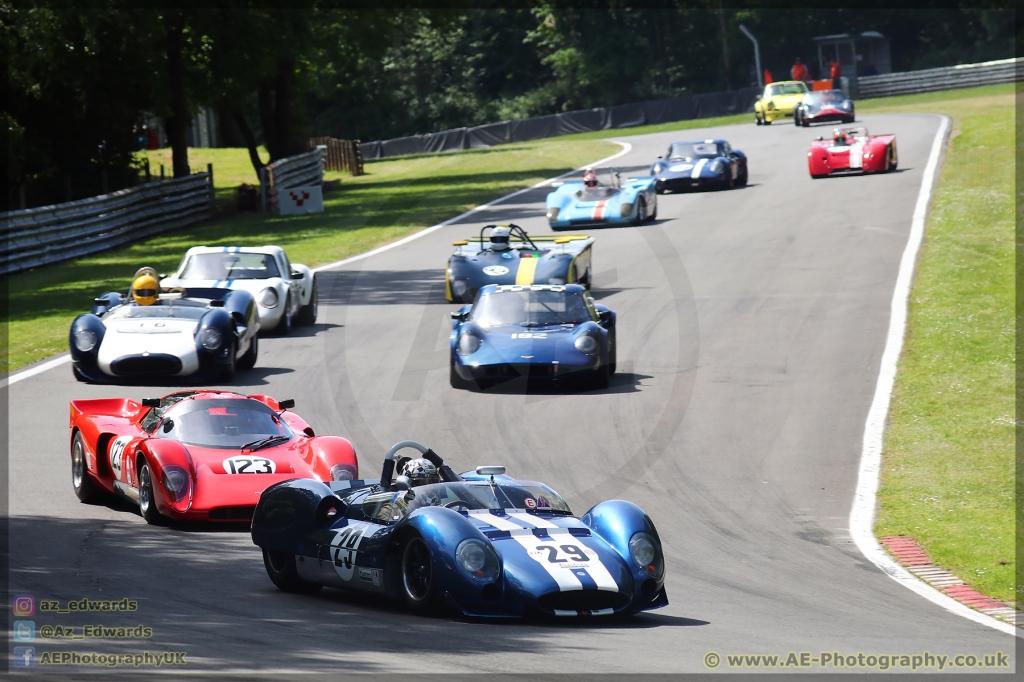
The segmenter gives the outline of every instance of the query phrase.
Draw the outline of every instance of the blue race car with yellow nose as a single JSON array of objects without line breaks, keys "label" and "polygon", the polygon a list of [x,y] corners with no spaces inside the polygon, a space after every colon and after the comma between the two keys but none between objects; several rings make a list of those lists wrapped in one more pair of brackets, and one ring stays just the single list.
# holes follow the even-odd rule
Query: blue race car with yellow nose
[{"label": "blue race car with yellow nose", "polygon": [[446,274],[446,297],[448,301],[468,303],[472,302],[480,288],[488,284],[557,284],[578,283],[589,289],[591,282],[591,257],[594,240],[587,235],[529,236],[519,225],[488,225],[481,228],[479,236],[468,240],[454,242],[456,249],[449,259]]},{"label": "blue race car with yellow nose", "polygon": [[[272,485],[262,493],[251,526],[252,541],[262,548],[265,568],[274,585],[285,592],[312,593],[328,586],[365,594],[369,598],[402,600],[415,613],[433,614],[445,609],[473,617],[582,617],[636,613],[666,606],[664,550],[654,524],[641,508],[624,500],[602,501],[577,518],[562,497],[541,482],[512,479],[502,466],[483,466],[457,475],[435,452],[415,441],[402,441],[387,451],[380,480],[322,482],[299,478]],[[408,458],[396,456],[404,449],[412,449],[437,468],[436,481],[416,486],[402,473]]]},{"label": "blue race car with yellow nose", "polygon": [[707,189],[728,189],[745,186],[748,181],[747,158],[743,152],[732,148],[725,139],[707,139],[673,142],[664,157],[660,157],[651,167],[651,175],[656,178],[656,191],[660,194],[667,192],[696,191]]},{"label": "blue race car with yellow nose", "polygon": [[586,380],[597,388],[607,387],[616,367],[616,314],[607,307],[597,304],[585,289],[578,285],[489,285],[480,290],[475,302],[452,313],[452,332],[450,336],[450,381],[453,388],[471,388],[522,377],[532,380],[559,382],[578,378]]}]

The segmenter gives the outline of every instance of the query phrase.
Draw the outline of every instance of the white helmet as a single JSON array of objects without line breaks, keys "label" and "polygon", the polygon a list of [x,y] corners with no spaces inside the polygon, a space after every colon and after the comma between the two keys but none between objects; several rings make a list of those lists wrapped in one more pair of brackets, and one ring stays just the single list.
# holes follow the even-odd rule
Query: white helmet
[{"label": "white helmet", "polygon": [[424,458],[417,458],[406,462],[403,468],[403,473],[409,480],[411,486],[415,486],[441,482],[436,466],[428,460]]},{"label": "white helmet", "polygon": [[509,249],[510,233],[509,227],[499,226],[492,229],[490,236],[490,248],[495,251],[504,251]]}]

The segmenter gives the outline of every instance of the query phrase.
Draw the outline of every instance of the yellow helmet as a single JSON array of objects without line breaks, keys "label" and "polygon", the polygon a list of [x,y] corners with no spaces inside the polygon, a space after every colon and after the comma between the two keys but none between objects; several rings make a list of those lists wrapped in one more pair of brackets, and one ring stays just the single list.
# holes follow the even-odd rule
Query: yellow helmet
[{"label": "yellow helmet", "polygon": [[160,289],[158,275],[154,269],[146,267],[140,269],[136,274],[131,287],[131,295],[135,302],[140,305],[151,305],[157,302]]}]

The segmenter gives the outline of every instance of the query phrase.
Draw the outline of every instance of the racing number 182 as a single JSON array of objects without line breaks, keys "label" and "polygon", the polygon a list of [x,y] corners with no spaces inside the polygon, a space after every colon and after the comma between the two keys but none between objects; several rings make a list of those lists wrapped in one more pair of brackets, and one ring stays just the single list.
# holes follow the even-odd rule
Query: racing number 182
[{"label": "racing number 182", "polygon": [[[589,558],[584,551],[574,545],[562,545],[558,547],[551,545],[544,545],[536,547],[538,551],[548,551],[547,561],[550,563],[565,563],[569,561],[582,562],[588,561]],[[567,555],[569,559],[559,558],[559,548]]]}]

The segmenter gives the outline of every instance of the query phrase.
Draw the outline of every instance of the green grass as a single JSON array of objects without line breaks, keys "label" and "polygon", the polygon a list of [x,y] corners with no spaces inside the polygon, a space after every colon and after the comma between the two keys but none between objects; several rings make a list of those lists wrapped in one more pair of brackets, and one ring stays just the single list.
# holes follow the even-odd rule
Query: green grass
[{"label": "green grass", "polygon": [[919,540],[935,563],[947,569],[981,592],[1004,600],[1023,601],[1016,598],[1014,498],[1015,376],[1014,171],[1015,109],[1012,85],[865,102],[860,111],[884,112],[921,111],[944,113],[953,118],[951,138],[931,212],[911,296],[905,347],[900,361],[884,445],[877,536],[906,535]]},{"label": "green grass", "polygon": [[[67,332],[73,317],[88,310],[93,296],[110,290],[126,290],[136,269],[147,264],[162,272],[174,271],[187,248],[197,245],[250,245],[279,244],[287,250],[291,261],[315,266],[361,253],[451,217],[477,205],[616,152],[620,147],[597,140],[572,141],[561,138],[450,154],[424,155],[366,163],[366,174],[356,178],[338,173],[328,175],[342,180],[339,187],[325,194],[325,213],[307,216],[283,217],[272,214],[236,213],[231,205],[232,188],[244,181],[252,183],[255,175],[244,149],[190,149],[190,167],[214,163],[215,186],[219,196],[217,219],[124,248],[9,277],[7,332],[9,371],[67,349]],[[151,168],[159,170],[160,151],[152,154]]]}]

